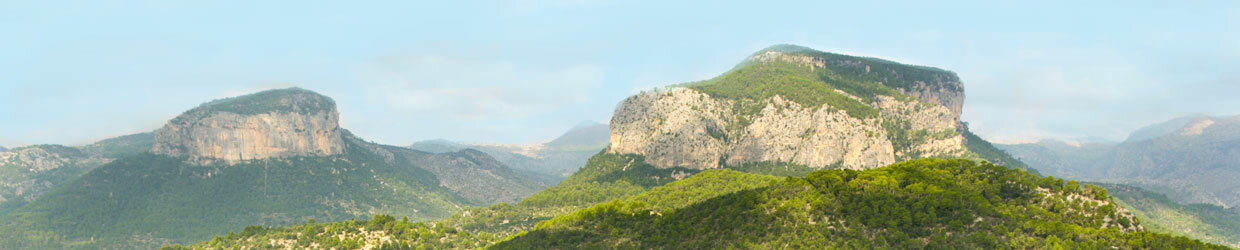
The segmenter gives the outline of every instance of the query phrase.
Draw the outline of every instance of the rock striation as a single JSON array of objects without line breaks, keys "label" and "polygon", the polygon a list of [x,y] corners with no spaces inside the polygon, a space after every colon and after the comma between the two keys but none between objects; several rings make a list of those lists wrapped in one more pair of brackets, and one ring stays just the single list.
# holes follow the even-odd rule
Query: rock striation
[{"label": "rock striation", "polygon": [[[925,67],[911,68],[886,61],[829,54],[804,53],[779,46],[756,54],[737,67],[755,64],[790,62],[813,71],[832,70],[833,74],[860,74],[857,79],[886,79],[894,82],[883,84],[902,93],[902,97],[878,94],[868,96],[838,88],[824,94],[839,94],[878,112],[873,116],[857,116],[830,104],[807,106],[777,94],[767,98],[758,100],[715,97],[692,87],[679,86],[643,92],[622,101],[617,108],[610,123],[610,153],[644,155],[647,162],[661,168],[680,167],[703,169],[762,162],[789,162],[815,168],[836,167],[863,169],[887,165],[900,160],[929,157],[957,157],[970,155],[960,131],[959,113],[964,100],[959,80],[954,73]],[[757,88],[772,89],[780,86],[749,87],[757,84],[742,82],[738,88]],[[883,75],[868,76],[872,70],[890,71]],[[745,105],[756,105],[757,111],[747,111]]]},{"label": "rock striation", "polygon": [[189,158],[188,161],[200,164],[210,164],[215,162],[232,163],[248,160],[297,156],[311,156],[340,154],[344,152],[344,145],[338,121],[339,115],[331,98],[303,89],[291,88],[267,91],[209,102],[186,112],[170,121],[163,127],[155,132],[155,142],[151,149],[152,153]]},{"label": "rock striation", "polygon": [[[891,164],[897,160],[935,156],[960,156],[965,154],[963,138],[956,131],[956,117],[945,107],[918,102],[903,102],[887,97],[874,105],[882,108],[882,117],[866,119],[852,117],[843,111],[826,106],[806,108],[777,96],[770,98],[760,113],[746,117],[734,115],[732,101],[715,99],[690,88],[671,88],[640,93],[627,99],[620,104],[611,121],[611,142],[608,150],[612,153],[645,155],[647,162],[660,167],[684,167],[696,169],[705,169],[756,162],[790,162],[817,168],[836,166],[855,169],[863,169]],[[907,130],[928,132],[908,148],[896,149],[884,123],[909,123]],[[932,131],[944,134],[939,137],[931,137]],[[750,120],[747,125],[740,127],[742,119]]]}]

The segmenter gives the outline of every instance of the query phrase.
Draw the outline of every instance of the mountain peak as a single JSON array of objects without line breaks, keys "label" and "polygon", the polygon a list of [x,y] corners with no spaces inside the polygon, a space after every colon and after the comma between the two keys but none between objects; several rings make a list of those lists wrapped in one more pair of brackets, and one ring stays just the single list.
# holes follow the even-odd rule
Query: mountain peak
[{"label": "mountain peak", "polygon": [[609,142],[609,125],[590,121],[586,121],[578,124],[571,129],[555,139],[544,144],[549,147],[564,150],[597,150],[606,147]]},{"label": "mountain peak", "polygon": [[1133,142],[1149,140],[1166,135],[1176,134],[1182,130],[1186,129],[1190,125],[1203,123],[1204,120],[1211,120],[1210,115],[1200,114],[1193,114],[1181,116],[1155,124],[1141,127],[1141,129],[1133,130],[1128,136],[1125,142]]},{"label": "mountain peak", "polygon": [[312,91],[297,87],[268,90],[240,96],[220,99],[206,103],[195,109],[204,109],[215,112],[227,112],[244,115],[274,112],[290,112],[309,113],[335,110],[335,103],[331,98]]},{"label": "mountain peak", "polygon": [[330,98],[311,91],[299,88],[270,90],[207,102],[173,119],[155,133],[155,144],[150,151],[159,154],[178,156],[188,156],[191,162],[206,164],[220,160],[230,163],[246,160],[293,156],[327,155],[343,153],[343,140],[334,101]]}]

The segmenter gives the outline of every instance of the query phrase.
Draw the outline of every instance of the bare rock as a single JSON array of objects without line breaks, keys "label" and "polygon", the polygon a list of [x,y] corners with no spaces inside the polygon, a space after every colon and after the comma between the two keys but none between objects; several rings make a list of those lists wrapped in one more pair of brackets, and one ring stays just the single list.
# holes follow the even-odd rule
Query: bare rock
[{"label": "bare rock", "polygon": [[[902,101],[883,96],[871,105],[881,111],[880,117],[863,119],[851,116],[844,111],[825,104],[819,107],[806,107],[778,96],[763,100],[765,106],[758,114],[744,115],[733,110],[733,101],[713,98],[696,90],[685,88],[671,88],[641,93],[626,99],[618,107],[611,121],[611,135],[610,153],[644,155],[647,162],[658,167],[684,167],[696,169],[719,168],[721,164],[732,165],[761,162],[788,162],[819,168],[834,166],[856,169],[871,168],[890,164],[900,159],[936,156],[961,156],[966,153],[963,138],[956,130],[958,118],[952,110],[938,103],[915,101]],[[908,124],[902,130],[915,131],[916,138],[896,138],[912,142],[908,147],[897,148],[883,123]]]},{"label": "bare rock", "polygon": [[210,102],[177,117],[155,133],[155,143],[150,152],[158,154],[188,157],[189,161],[204,164],[220,161],[230,163],[246,160],[300,156],[330,155],[344,153],[344,146],[338,121],[339,115],[331,99],[306,90],[294,88],[261,92],[249,95]]}]

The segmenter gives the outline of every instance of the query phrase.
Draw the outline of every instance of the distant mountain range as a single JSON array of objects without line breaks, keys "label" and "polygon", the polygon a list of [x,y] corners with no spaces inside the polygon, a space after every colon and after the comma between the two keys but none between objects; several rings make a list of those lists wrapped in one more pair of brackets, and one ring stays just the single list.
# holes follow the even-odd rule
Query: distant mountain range
[{"label": "distant mountain range", "polygon": [[517,169],[539,173],[547,176],[548,181],[557,182],[568,176],[585,164],[589,157],[607,147],[609,135],[607,124],[589,122],[578,125],[551,141],[543,144],[497,144],[454,142],[442,139],[420,141],[408,146],[412,149],[436,153],[456,151],[464,149],[472,149],[485,152],[507,166]]},{"label": "distant mountain range", "polygon": [[1228,207],[1240,206],[1240,180],[1240,156],[1240,116],[1219,117],[1201,116],[1187,116],[1148,126],[1132,133],[1127,140],[1118,144],[1084,143],[1080,144],[1057,141],[1046,141],[1035,143],[998,145],[1003,149],[1011,153],[1043,173],[1068,178],[1111,183],[1131,184],[1168,195],[1179,202],[1212,204]]},{"label": "distant mountain range", "polygon": [[[335,221],[362,218],[381,213],[405,215],[415,220],[441,219],[466,206],[516,201],[549,185],[530,172],[511,169],[482,152],[470,149],[440,153],[431,153],[368,142],[339,127],[334,100],[301,88],[273,90],[208,102],[173,119],[159,131],[111,139],[83,147],[35,146],[0,152],[5,186],[3,198],[21,202],[5,202],[8,212],[0,218],[0,248],[152,248],[175,243],[197,242],[248,225],[280,226],[313,219]],[[8,183],[19,183],[13,190]]]}]

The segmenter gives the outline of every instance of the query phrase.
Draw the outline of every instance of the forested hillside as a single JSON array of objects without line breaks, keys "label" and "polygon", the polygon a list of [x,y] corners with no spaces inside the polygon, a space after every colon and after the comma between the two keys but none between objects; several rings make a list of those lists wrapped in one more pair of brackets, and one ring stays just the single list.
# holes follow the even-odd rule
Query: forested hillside
[{"label": "forested hillside", "polygon": [[966,160],[923,159],[904,162],[881,168],[861,171],[845,170],[819,170],[804,178],[788,177],[767,187],[732,192],[682,207],[653,205],[696,196],[664,195],[655,200],[625,199],[605,203],[541,223],[533,230],[497,244],[498,249],[610,248],[827,248],[1043,248],[1156,248],[1160,249],[1225,248],[1185,238],[1143,231],[1138,221],[1112,204],[1105,188],[1049,177],[1043,177],[1000,166]]},{"label": "forested hillside", "polygon": [[[803,177],[778,177],[721,169],[705,171],[664,185],[646,189],[636,184],[624,190],[646,190],[552,217],[525,215],[535,207],[556,208],[525,200],[517,205],[504,204],[454,215],[451,219],[429,223],[415,223],[389,216],[332,223],[310,223],[280,228],[249,227],[239,233],[230,233],[186,248],[257,248],[350,247],[372,246],[381,249],[436,248],[556,249],[575,248],[675,248],[679,249],[722,248],[884,248],[1059,248],[1182,249],[1227,249],[1191,239],[1146,231],[1141,221],[1112,202],[1112,197],[1101,187],[1037,175],[992,164],[967,160],[921,159],[870,170],[820,170]],[[595,198],[629,192],[594,192],[605,188],[578,187],[572,191],[562,190],[557,194],[539,193],[548,199],[564,197],[563,204],[587,204]],[[599,171],[582,177],[608,176],[607,171]],[[630,183],[623,177],[615,177],[611,183]],[[475,224],[461,223],[472,219]]]},{"label": "forested hillside", "polygon": [[1180,235],[1198,239],[1208,242],[1230,246],[1234,248],[1240,248],[1240,208],[1227,208],[1215,205],[1205,204],[1198,204],[1182,205],[1170,199],[1165,195],[1153,192],[1132,186],[1117,184],[1098,184],[1109,190],[1115,199],[1123,206],[1130,209],[1143,223],[1148,230],[1173,235]]}]

